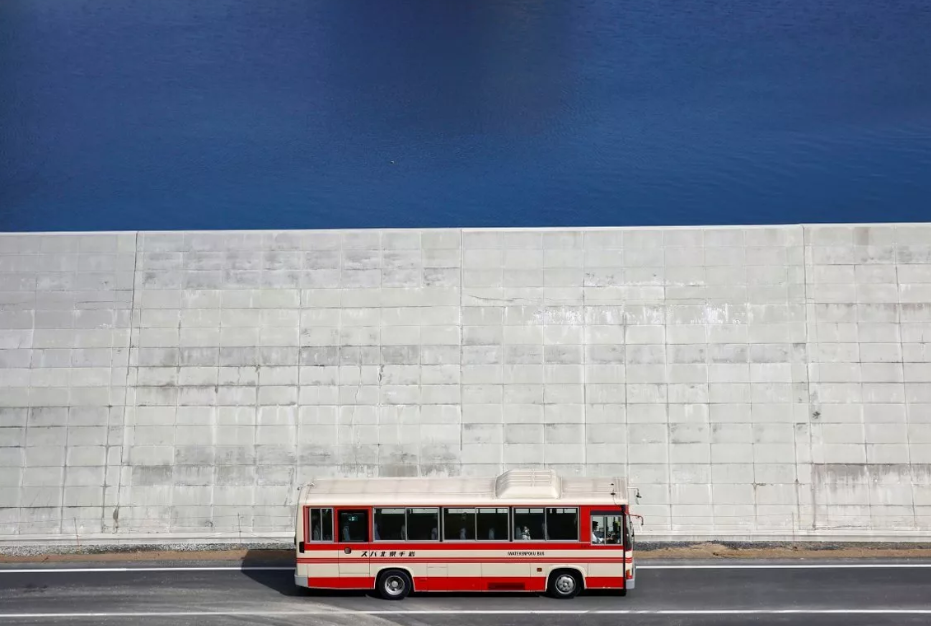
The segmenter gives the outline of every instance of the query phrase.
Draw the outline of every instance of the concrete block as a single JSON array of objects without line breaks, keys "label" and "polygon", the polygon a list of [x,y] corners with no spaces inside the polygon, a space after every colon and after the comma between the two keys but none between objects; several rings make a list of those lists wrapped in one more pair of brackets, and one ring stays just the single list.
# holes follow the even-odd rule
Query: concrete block
[{"label": "concrete block", "polygon": [[[828,463],[838,463],[842,464],[853,463],[866,463],[866,446],[862,444],[843,443],[839,444],[825,444],[818,446],[822,460],[821,462]],[[816,461],[818,456],[816,451],[813,451]]]},{"label": "concrete block", "polygon": [[711,482],[711,466],[702,464],[671,464],[670,469],[671,482],[674,484],[695,484],[706,485]]},{"label": "concrete block", "polygon": [[530,365],[519,364],[515,365],[505,365],[502,369],[501,381],[507,384],[540,384],[544,382],[544,368],[540,365]]},{"label": "concrete block", "polygon": [[[537,345],[508,345],[503,347],[503,362],[506,364],[538,364],[543,362],[544,358],[544,351],[543,346]],[[577,362],[581,361],[581,346],[574,346],[578,356]],[[560,346],[553,346],[558,348]]]},{"label": "concrete block", "polygon": [[866,444],[866,451],[867,463],[878,464],[896,464],[909,457],[910,450],[908,445],[904,444]]},{"label": "concrete block", "polygon": [[584,401],[590,404],[623,404],[626,400],[626,386],[622,384],[590,384],[585,387],[583,396],[579,401]]},{"label": "concrete block", "polygon": [[[594,384],[620,384],[625,382],[626,378],[626,369],[624,365],[605,365],[597,364],[584,366],[584,379],[587,383]],[[580,370],[564,370],[559,366],[547,366],[545,371],[547,382],[552,377],[560,376],[562,371],[571,372],[579,372],[580,377],[574,380],[582,381],[581,375],[583,375]]]},{"label": "concrete block", "polygon": [[714,405],[732,405],[749,404],[751,401],[751,393],[753,389],[750,384],[740,383],[709,383],[708,388],[709,400],[712,405],[712,410],[714,410]]},{"label": "concrete block", "polygon": [[668,402],[667,385],[660,383],[631,383],[626,386],[627,400],[629,404],[664,404]]},{"label": "concrete block", "polygon": [[711,453],[711,463],[715,465],[720,464],[745,464],[754,462],[754,449],[751,444],[729,443],[710,443]]},{"label": "concrete block", "polygon": [[628,425],[628,435],[631,445],[647,444],[652,443],[660,443],[665,444],[668,439],[668,429],[666,424],[656,424],[636,423]]},{"label": "concrete block", "polygon": [[916,404],[923,405],[931,402],[931,384],[927,383],[907,383],[905,386],[905,393],[907,402],[911,404]]},{"label": "concrete block", "polygon": [[[487,384],[465,384],[461,385],[462,401],[464,405],[475,404],[500,404],[503,400],[503,389],[502,385]],[[512,389],[516,387],[524,388],[523,385],[516,386],[509,385]],[[541,392],[541,403],[542,401],[542,390]]]},{"label": "concrete block", "polygon": [[[584,403],[586,395],[585,390],[582,385],[566,384],[549,384],[544,387],[544,404],[580,404]],[[602,386],[589,386],[588,391],[592,397],[591,402],[598,402],[597,395],[599,390],[597,388]],[[623,386],[621,386],[620,397],[623,398]]]},{"label": "concrete block", "polygon": [[474,345],[472,346],[463,346],[462,351],[461,360],[464,365],[495,365],[503,363],[504,357],[504,350],[502,346],[494,345]]},{"label": "concrete block", "polygon": [[896,323],[886,322],[861,322],[858,326],[857,330],[859,343],[896,343],[900,342],[900,328]]},{"label": "concrete block", "polygon": [[627,344],[649,344],[662,345],[665,340],[665,327],[656,325],[657,326],[630,326],[626,327],[626,331],[625,340]]},{"label": "concrete block", "polygon": [[552,424],[557,423],[583,423],[585,420],[585,404],[549,404],[544,406],[544,422]]},{"label": "concrete block", "polygon": [[706,443],[671,443],[669,447],[669,457],[671,462],[676,463],[711,463],[710,449],[710,445]]},{"label": "concrete block", "polygon": [[752,477],[754,472],[754,468],[753,464],[747,463],[716,463],[711,466],[711,482],[716,485],[719,484],[726,484],[743,485],[747,483],[748,477]]},{"label": "concrete block", "polygon": [[725,443],[751,443],[753,439],[752,435],[751,424],[741,423],[715,423],[710,430],[711,436],[711,442],[716,444]]},{"label": "concrete block", "polygon": [[882,404],[897,403],[904,403],[906,396],[904,385],[897,383],[863,383],[861,386],[861,398],[863,403],[878,403]]},{"label": "concrete block", "polygon": [[[544,440],[544,429],[542,424],[504,424],[504,443],[509,444],[541,444]],[[499,427],[498,425],[478,425],[486,428]]]},{"label": "concrete block", "polygon": [[670,500],[673,505],[673,515],[676,516],[677,509],[683,512],[687,509],[675,506],[682,505],[701,506],[710,505],[712,501],[712,489],[710,485],[687,484],[672,484],[670,487]]},{"label": "concrete block", "polygon": [[648,464],[661,463],[667,463],[668,457],[668,446],[664,443],[660,444],[652,443],[639,443],[635,445],[631,444],[628,445],[627,457],[628,463],[633,464],[644,463]]},{"label": "concrete block", "polygon": [[104,446],[74,446],[68,448],[66,454],[67,465],[70,467],[81,466],[103,466],[107,464],[106,453],[107,448]]},{"label": "concrete block", "polygon": [[[64,485],[69,488],[67,491],[76,486],[81,487],[102,487],[105,483],[106,467],[102,466],[95,466],[91,467],[69,467],[64,470]],[[104,504],[100,501],[100,505]]]},{"label": "concrete block", "polygon": [[133,466],[133,468],[143,466],[169,466],[174,460],[174,449],[171,445],[165,446],[136,445],[132,447],[129,452],[128,459]]},{"label": "concrete block", "polygon": [[585,429],[583,425],[579,424],[561,424],[549,423],[544,425],[544,443],[549,444],[577,444],[583,442],[585,435]]}]

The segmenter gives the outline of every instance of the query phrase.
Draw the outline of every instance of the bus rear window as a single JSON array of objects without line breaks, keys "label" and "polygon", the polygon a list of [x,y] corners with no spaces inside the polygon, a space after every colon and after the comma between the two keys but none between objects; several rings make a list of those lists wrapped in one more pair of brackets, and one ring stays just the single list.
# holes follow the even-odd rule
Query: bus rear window
[{"label": "bus rear window", "polygon": [[310,511],[310,535],[307,539],[307,541],[333,542],[333,511],[329,508],[312,508]]}]

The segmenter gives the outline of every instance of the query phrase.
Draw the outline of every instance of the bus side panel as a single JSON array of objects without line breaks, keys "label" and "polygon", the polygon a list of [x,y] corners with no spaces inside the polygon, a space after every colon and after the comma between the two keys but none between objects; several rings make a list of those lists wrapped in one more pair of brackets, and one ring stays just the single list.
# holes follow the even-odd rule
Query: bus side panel
[{"label": "bus side panel", "polygon": [[445,583],[448,591],[478,591],[484,589],[482,574],[482,564],[479,562],[452,562],[448,564],[447,577]]},{"label": "bus side panel", "polygon": [[588,575],[585,582],[586,588],[595,589],[624,589],[624,579],[625,565],[623,561],[623,547],[619,545],[617,549],[603,548],[604,552],[598,555],[600,558],[591,558],[588,564]]},{"label": "bus side panel", "polygon": [[[447,591],[447,572],[445,564],[424,562],[409,565],[403,568],[411,572],[413,576],[414,591]],[[408,564],[397,564],[402,566]]]},{"label": "bus side panel", "polygon": [[305,586],[310,588],[329,589],[367,589],[372,588],[371,577],[348,577],[340,575],[338,550],[318,550],[302,555],[302,560],[296,564],[296,578],[307,580]]},{"label": "bus side panel", "polygon": [[529,562],[522,562],[516,559],[506,562],[483,562],[481,565],[481,577],[487,581],[498,582],[505,584],[516,584],[516,581],[522,581],[528,579],[531,573],[531,567]]},{"label": "bus side panel", "polygon": [[606,576],[608,577],[589,577],[586,581],[586,588],[591,589],[613,589],[620,590],[624,588],[624,577]]}]

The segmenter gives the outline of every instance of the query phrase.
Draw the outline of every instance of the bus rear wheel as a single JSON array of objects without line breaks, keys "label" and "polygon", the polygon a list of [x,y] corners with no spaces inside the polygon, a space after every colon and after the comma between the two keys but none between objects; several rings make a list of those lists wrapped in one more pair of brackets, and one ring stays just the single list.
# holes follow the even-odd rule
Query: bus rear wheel
[{"label": "bus rear wheel", "polygon": [[570,599],[575,597],[581,590],[581,578],[578,573],[571,570],[559,570],[552,573],[549,579],[547,591],[551,597],[559,599]]},{"label": "bus rear wheel", "polygon": [[412,589],[412,582],[410,577],[404,570],[387,570],[380,573],[378,577],[377,588],[379,594],[383,599],[390,600],[400,600],[407,597]]}]

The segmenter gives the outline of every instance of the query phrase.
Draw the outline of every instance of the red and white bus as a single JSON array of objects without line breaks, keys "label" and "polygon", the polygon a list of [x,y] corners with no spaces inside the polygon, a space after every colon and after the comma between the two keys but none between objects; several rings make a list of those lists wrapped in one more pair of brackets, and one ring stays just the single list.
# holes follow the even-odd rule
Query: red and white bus
[{"label": "red and white bus", "polygon": [[514,591],[547,592],[555,598],[572,598],[584,589],[616,590],[624,594],[636,584],[633,554],[634,535],[625,485],[617,478],[565,478],[545,470],[511,470],[494,478],[328,478],[315,480],[300,490],[296,524],[296,585],[317,589],[373,589],[386,599],[402,599],[413,591]]}]

